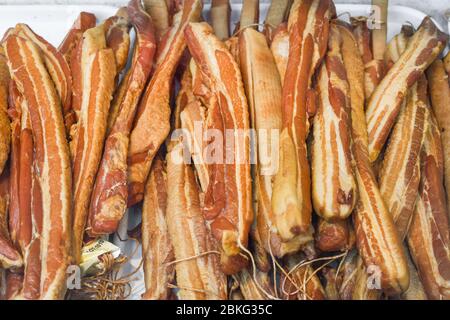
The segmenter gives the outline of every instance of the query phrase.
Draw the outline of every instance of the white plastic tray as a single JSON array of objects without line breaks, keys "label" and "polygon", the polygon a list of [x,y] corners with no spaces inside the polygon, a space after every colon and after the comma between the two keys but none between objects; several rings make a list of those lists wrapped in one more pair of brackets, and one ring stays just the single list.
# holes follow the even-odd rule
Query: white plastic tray
[{"label": "white plastic tray", "polygon": [[115,13],[118,9],[112,6],[94,5],[85,5],[81,6],[75,5],[4,5],[0,7],[0,39],[9,27],[14,27],[18,22],[28,24],[34,31],[43,36],[47,40],[54,45],[59,45],[77,17],[81,11],[93,12],[97,17],[98,21],[102,21]]},{"label": "white plastic tray", "polygon": [[[13,27],[16,23],[21,22],[29,24],[35,31],[47,39],[54,45],[58,45],[77,16],[82,11],[86,11],[94,13],[100,21],[112,15],[116,12],[117,8],[111,6],[95,5],[5,5],[0,7],[0,38],[9,27]],[[119,229],[120,239],[117,235],[114,241],[122,250],[126,254],[130,255],[135,253],[128,265],[123,269],[123,273],[127,274],[133,271],[138,267],[141,260],[141,252],[134,241],[120,241],[127,238],[127,225],[131,228],[136,225],[139,215],[131,211],[123,220]],[[426,14],[414,9],[402,6],[392,6],[389,8],[388,29],[388,37],[390,38],[400,31],[402,24],[409,23],[417,28]],[[343,19],[348,19],[348,13],[353,16],[370,15],[370,5],[340,4],[336,5],[338,15]],[[141,294],[145,291],[142,270],[133,276],[134,281],[131,284],[133,288],[133,292],[129,299],[140,299]],[[240,12],[242,5],[233,3],[232,6],[232,31],[234,28],[234,24],[239,20]],[[260,13],[261,21],[263,23],[268,7],[268,3],[261,3]],[[209,19],[209,3],[205,7],[205,18]],[[447,30],[442,25],[438,25],[443,30]]]}]

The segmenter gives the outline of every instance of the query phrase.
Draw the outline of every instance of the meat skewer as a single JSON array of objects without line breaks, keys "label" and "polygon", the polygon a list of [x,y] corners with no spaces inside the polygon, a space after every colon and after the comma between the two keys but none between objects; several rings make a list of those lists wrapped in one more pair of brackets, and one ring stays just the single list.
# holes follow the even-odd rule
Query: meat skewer
[{"label": "meat skewer", "polygon": [[169,29],[171,23],[170,20],[171,19],[167,1],[165,0],[143,0],[143,6],[145,10],[150,16],[152,20],[153,24],[155,28],[156,39],[159,41],[167,30]]},{"label": "meat skewer", "polygon": [[257,30],[259,28],[254,24],[258,24],[259,20],[259,0],[244,0],[242,6],[241,14],[239,24],[239,30],[241,31],[249,27]]},{"label": "meat skewer", "polygon": [[213,27],[215,35],[221,40],[227,40],[230,36],[230,24],[231,8],[229,0],[212,0],[210,13],[211,25]]},{"label": "meat skewer", "polygon": [[272,0],[265,19],[264,26],[264,33],[267,38],[269,43],[271,43],[273,38],[273,33],[278,27],[281,24],[288,18],[289,13],[293,0]]}]

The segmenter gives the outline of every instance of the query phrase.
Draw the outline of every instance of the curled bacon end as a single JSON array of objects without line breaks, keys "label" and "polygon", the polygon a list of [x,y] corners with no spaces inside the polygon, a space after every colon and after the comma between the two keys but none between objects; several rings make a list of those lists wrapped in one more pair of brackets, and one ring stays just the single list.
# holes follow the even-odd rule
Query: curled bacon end
[{"label": "curled bacon end", "polygon": [[316,245],[318,249],[324,252],[344,251],[349,250],[354,246],[355,242],[355,236],[352,228],[348,220],[339,220],[335,222],[328,222],[324,219],[320,219],[318,226],[316,238]]},{"label": "curled bacon end", "polygon": [[20,254],[19,253],[12,245],[8,239],[4,238],[4,236],[0,234],[0,266],[5,269],[9,269],[11,268],[15,269],[19,268],[23,265],[23,261]]},{"label": "curled bacon end", "polygon": [[121,16],[115,16],[111,17],[104,22],[105,37],[106,39],[107,47],[113,50],[115,56],[117,73],[121,72],[125,67],[128,59],[128,55],[130,46],[130,34],[129,36],[130,27],[129,18]]},{"label": "curled bacon end", "polygon": [[82,37],[82,34],[88,29],[95,27],[96,23],[96,17],[94,14],[86,12],[81,12],[66,36],[58,48],[58,50],[64,57],[70,66],[70,61],[71,55],[74,49],[75,49]]}]

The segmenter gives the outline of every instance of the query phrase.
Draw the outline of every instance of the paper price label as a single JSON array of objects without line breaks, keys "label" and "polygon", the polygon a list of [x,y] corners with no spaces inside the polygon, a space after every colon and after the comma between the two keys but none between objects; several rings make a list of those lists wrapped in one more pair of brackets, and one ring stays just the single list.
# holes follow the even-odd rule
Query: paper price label
[{"label": "paper price label", "polygon": [[98,239],[90,242],[82,248],[81,259],[80,267],[82,275],[91,275],[97,273],[100,269],[98,266],[100,262],[99,257],[104,254],[111,253],[115,260],[117,258],[120,256],[121,252],[120,248],[109,242],[102,239]]}]

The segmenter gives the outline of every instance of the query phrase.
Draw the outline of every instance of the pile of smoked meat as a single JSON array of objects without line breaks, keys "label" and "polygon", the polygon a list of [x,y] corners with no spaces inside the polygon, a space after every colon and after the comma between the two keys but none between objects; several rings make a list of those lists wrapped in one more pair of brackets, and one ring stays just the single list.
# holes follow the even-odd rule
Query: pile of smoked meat
[{"label": "pile of smoked meat", "polygon": [[[82,12],[57,48],[21,22],[6,32],[0,43],[0,262],[2,299],[74,299],[75,292],[68,285],[68,268],[81,264],[85,245],[114,236],[128,208],[135,207],[141,225],[129,232],[141,243],[146,299],[278,299],[301,300],[340,299],[450,299],[450,250],[449,227],[450,184],[450,55],[444,56],[448,38],[427,16],[417,29],[406,23],[391,41],[387,39],[388,0],[372,0],[376,17],[338,17],[333,0],[272,0],[266,17],[259,17],[259,0],[243,0],[239,23],[230,31],[231,6],[228,0],[212,0],[211,10],[203,10],[202,0],[133,0],[107,20],[98,22],[94,14]],[[101,272],[83,276],[80,292],[92,299],[125,299],[133,290],[116,277],[121,263],[109,255],[98,256]]]}]

